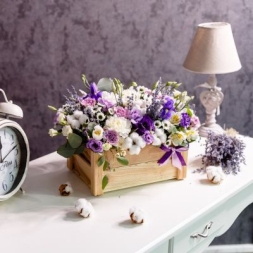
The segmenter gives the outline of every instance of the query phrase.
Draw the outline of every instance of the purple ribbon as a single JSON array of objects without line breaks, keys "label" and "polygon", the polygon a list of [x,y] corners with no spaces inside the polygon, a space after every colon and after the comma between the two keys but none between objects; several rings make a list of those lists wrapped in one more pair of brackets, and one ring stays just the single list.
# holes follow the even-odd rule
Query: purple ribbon
[{"label": "purple ribbon", "polygon": [[167,147],[164,145],[163,144],[160,148],[164,151],[166,152],[158,161],[159,165],[163,165],[164,164],[168,161],[171,156],[172,160],[172,165],[180,170],[182,170],[182,166],[185,166],[186,164],[184,159],[181,153],[183,151],[189,150],[188,149],[188,147],[180,147],[182,146],[174,147]]}]

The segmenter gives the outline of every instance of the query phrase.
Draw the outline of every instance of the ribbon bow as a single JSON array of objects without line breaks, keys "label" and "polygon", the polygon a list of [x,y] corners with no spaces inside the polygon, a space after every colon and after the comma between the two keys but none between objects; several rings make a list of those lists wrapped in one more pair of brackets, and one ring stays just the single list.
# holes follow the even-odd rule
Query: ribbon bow
[{"label": "ribbon bow", "polygon": [[186,164],[184,159],[181,153],[183,151],[189,150],[188,149],[188,147],[180,147],[182,146],[176,147],[167,147],[163,145],[162,144],[161,149],[166,152],[158,161],[159,165],[162,165],[166,163],[171,156],[172,160],[172,165],[180,170],[182,170],[182,166],[185,166]]}]

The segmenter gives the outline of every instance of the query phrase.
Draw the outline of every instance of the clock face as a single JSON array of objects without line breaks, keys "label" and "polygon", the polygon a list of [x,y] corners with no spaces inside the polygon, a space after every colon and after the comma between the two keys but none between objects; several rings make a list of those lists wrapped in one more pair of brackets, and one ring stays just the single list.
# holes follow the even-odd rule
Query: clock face
[{"label": "clock face", "polygon": [[26,149],[23,149],[23,145],[22,136],[18,130],[12,127],[5,127],[0,129],[0,196],[7,194],[19,183],[22,172],[22,167],[21,165],[23,158],[21,157],[26,156]]}]

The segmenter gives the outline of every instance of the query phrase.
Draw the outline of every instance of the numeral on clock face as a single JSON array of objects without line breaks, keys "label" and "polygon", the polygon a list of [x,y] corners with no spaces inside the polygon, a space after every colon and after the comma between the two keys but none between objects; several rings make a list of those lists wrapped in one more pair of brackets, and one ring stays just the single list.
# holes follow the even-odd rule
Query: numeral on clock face
[{"label": "numeral on clock face", "polygon": [[15,131],[10,127],[6,127],[4,128],[0,128],[0,185],[3,187],[0,187],[0,195],[4,195],[10,191],[17,177],[20,163],[20,154],[21,152],[18,137]]}]

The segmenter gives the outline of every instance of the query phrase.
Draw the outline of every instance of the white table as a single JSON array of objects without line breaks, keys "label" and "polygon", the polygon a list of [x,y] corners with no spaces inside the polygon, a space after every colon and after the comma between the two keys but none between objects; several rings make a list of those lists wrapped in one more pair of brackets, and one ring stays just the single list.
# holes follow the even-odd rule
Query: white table
[{"label": "white table", "polygon": [[[214,185],[208,182],[205,174],[191,173],[194,169],[201,166],[201,158],[197,155],[203,152],[204,147],[196,143],[191,146],[189,157],[189,168],[187,178],[180,181],[174,180],[112,192],[99,197],[93,197],[84,183],[66,168],[66,160],[55,153],[50,154],[35,160],[30,163],[28,174],[23,187],[26,192],[24,195],[20,192],[5,202],[0,202],[0,246],[1,252],[52,253],[65,253],[74,252],[97,253],[103,252],[108,253],[161,252],[201,252],[210,244],[214,237],[218,236],[225,232],[244,208],[253,202],[253,138],[243,138],[247,146],[245,153],[247,164],[237,176],[228,175],[222,184]],[[74,203],[79,198],[86,198],[93,204],[95,211],[94,215],[87,219],[80,217],[75,210]],[[140,225],[132,224],[129,218],[129,208],[135,205],[146,211],[147,218],[144,224]],[[67,181],[71,182],[75,192],[70,196],[66,197],[60,196],[58,190],[59,185]],[[203,232],[204,228],[211,220],[213,224],[207,238],[191,238],[191,234]]]}]

